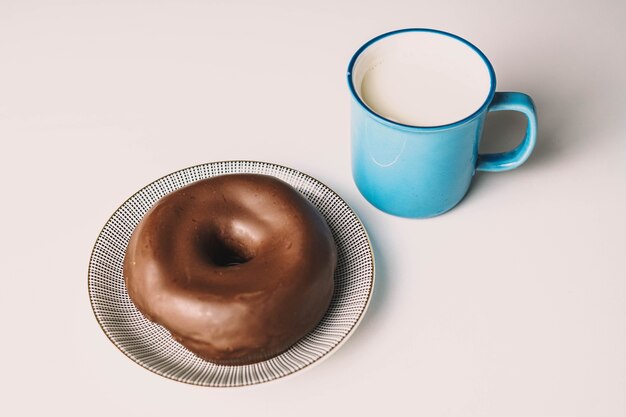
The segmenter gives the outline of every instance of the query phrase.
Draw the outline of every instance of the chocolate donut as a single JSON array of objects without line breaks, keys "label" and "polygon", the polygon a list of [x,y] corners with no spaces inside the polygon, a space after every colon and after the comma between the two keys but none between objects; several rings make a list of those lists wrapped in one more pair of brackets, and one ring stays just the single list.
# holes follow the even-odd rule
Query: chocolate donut
[{"label": "chocolate donut", "polygon": [[218,364],[235,365],[255,363],[275,356],[285,351],[314,328],[326,312],[333,293],[337,251],[330,229],[317,209],[293,187],[275,177],[253,174],[234,174],[214,177],[196,182],[169,194],[158,201],[144,217],[133,232],[124,258],[124,276],[128,293],[135,305],[148,319],[165,327],[175,339],[199,357]]}]

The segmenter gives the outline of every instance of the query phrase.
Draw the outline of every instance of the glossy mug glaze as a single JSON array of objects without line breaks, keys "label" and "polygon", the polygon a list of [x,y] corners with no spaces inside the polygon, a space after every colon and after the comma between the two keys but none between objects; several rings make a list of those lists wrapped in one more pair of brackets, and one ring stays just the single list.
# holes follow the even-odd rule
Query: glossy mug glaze
[{"label": "glossy mug glaze", "polygon": [[[496,80],[492,65],[481,51],[469,42],[453,34],[431,29],[403,29],[381,35],[364,44],[354,55],[349,64],[347,78],[352,97],[351,116],[352,171],[356,185],[365,198],[376,207],[388,213],[402,217],[423,218],[439,215],[449,210],[462,200],[468,190],[475,171],[504,171],[516,168],[526,161],[535,146],[537,130],[537,121],[533,102],[528,95],[516,92],[495,92]],[[485,119],[489,111],[513,110],[523,113],[528,121],[525,138],[514,150],[493,154],[479,154],[478,149]],[[415,82],[406,82],[402,77],[420,73],[420,65],[425,67],[423,74],[430,72],[432,80],[423,75]],[[380,72],[369,77],[377,83],[369,85],[368,77],[375,71]],[[419,97],[414,104],[410,102],[412,93]],[[445,85],[446,76],[456,84]],[[389,65],[383,73],[379,65]],[[396,65],[415,66],[411,67],[392,67]]]}]

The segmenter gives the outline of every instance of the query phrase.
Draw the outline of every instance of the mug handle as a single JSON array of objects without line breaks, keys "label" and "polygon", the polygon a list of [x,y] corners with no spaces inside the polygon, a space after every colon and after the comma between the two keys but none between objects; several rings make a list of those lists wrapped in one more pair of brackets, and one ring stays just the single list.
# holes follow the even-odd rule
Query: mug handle
[{"label": "mug handle", "polygon": [[526,161],[532,152],[536,144],[537,128],[537,119],[533,102],[529,96],[523,93],[517,92],[496,92],[493,99],[488,108],[488,112],[508,110],[521,112],[526,116],[528,123],[525,137],[521,143],[514,149],[506,152],[486,154],[479,154],[477,160],[476,171],[483,171],[494,172],[511,170],[518,167]]}]

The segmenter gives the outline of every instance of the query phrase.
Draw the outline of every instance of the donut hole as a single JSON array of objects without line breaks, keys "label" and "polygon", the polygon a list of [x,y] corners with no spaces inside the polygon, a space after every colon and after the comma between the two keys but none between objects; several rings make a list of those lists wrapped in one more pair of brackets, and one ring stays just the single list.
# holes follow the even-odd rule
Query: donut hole
[{"label": "donut hole", "polygon": [[213,265],[221,267],[230,267],[244,264],[253,259],[255,254],[250,242],[246,239],[240,236],[224,235],[216,233],[212,233],[202,238],[201,250],[206,260]]},{"label": "donut hole", "polygon": [[214,251],[212,255],[213,261],[216,265],[226,267],[240,265],[245,263],[251,260],[253,258],[248,254],[244,253],[237,247],[232,247],[226,244],[226,242],[220,242],[223,244],[218,244],[214,249]]}]

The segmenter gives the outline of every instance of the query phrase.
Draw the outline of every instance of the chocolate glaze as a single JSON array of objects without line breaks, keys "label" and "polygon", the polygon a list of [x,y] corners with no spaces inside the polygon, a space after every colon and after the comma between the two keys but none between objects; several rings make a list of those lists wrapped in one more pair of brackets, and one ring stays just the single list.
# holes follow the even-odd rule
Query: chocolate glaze
[{"label": "chocolate glaze", "polygon": [[124,275],[129,296],[138,308],[148,319],[165,327],[175,339],[197,355],[214,363],[232,365],[255,363],[279,355],[313,329],[327,311],[333,292],[333,277],[337,259],[336,246],[325,220],[313,205],[291,186],[275,177],[252,174],[237,174],[214,177],[191,184],[164,197],[146,214],[131,236],[124,262]]}]

